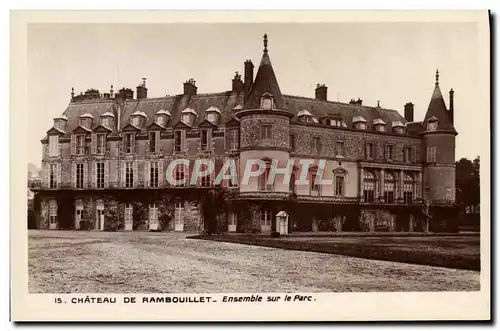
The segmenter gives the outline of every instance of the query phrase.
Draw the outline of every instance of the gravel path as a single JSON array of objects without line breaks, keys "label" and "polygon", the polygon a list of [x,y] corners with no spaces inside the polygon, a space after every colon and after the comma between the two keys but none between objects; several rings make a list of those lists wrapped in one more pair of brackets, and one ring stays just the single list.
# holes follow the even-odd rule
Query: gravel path
[{"label": "gravel path", "polygon": [[295,251],[202,240],[187,239],[185,233],[109,232],[45,231],[29,230],[29,289],[31,293],[193,293],[216,292],[322,292],[381,291],[450,291],[479,290],[479,272],[372,260],[319,253]]}]

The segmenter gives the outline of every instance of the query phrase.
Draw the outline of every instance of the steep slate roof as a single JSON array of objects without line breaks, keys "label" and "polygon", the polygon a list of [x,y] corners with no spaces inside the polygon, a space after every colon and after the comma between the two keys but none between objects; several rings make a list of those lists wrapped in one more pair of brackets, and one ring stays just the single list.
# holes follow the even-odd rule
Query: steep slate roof
[{"label": "steep slate roof", "polygon": [[89,113],[93,116],[94,120],[91,129],[94,130],[99,124],[99,119],[102,113],[110,112],[116,114],[118,108],[115,101],[111,100],[93,100],[91,101],[86,101],[70,103],[67,107],[63,114],[68,118],[68,122],[65,131],[66,132],[65,136],[68,137],[70,136],[72,131],[79,126],[79,117],[85,113]]},{"label": "steep slate roof", "polygon": [[[430,118],[435,117],[438,121],[438,130],[447,130],[451,131],[456,132],[456,131],[452,123],[452,119],[450,117],[450,113],[447,108],[441,92],[439,86],[439,73],[440,72],[436,71],[436,79],[435,86],[424,120],[421,125],[425,126]],[[423,126],[422,130],[427,130]]]}]

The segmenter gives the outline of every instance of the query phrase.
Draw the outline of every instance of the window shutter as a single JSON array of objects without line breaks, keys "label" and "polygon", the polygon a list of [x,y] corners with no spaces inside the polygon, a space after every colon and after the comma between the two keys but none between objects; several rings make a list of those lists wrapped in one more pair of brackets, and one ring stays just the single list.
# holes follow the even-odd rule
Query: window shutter
[{"label": "window shutter", "polygon": [[161,187],[163,182],[163,160],[158,160],[158,186]]},{"label": "window shutter", "polygon": [[92,187],[97,187],[97,165],[95,161],[90,163],[92,168],[91,172],[92,176],[91,180],[92,182]]},{"label": "window shutter", "polygon": [[121,171],[121,186],[124,187],[125,187],[125,181],[126,175],[125,177],[126,167],[126,162],[124,161],[122,162]]},{"label": "window shutter", "polygon": [[45,187],[50,187],[50,164],[48,163],[46,163],[44,167],[45,171]]},{"label": "window shutter", "polygon": [[76,137],[73,133],[71,136],[71,155],[76,155]]},{"label": "window shutter", "polygon": [[186,130],[181,130],[181,152],[186,152],[187,147]]},{"label": "window shutter", "polygon": [[138,175],[138,161],[133,161],[133,187],[137,187]]},{"label": "window shutter", "polygon": [[[131,153],[135,153],[136,151],[136,145],[135,134],[131,134],[130,136],[131,152]],[[135,174],[134,175],[135,177]]]},{"label": "window shutter", "polygon": [[126,150],[125,149],[125,144],[126,134],[123,134],[122,137],[121,146],[121,150],[123,154]]},{"label": "window shutter", "polygon": [[155,152],[160,152],[160,131],[156,131],[155,134],[155,148],[156,148]]},{"label": "window shutter", "polygon": [[229,128],[225,128],[224,131],[224,148],[225,150],[229,150],[230,148],[230,134],[231,132]]},{"label": "window shutter", "polygon": [[104,186],[107,187],[108,187],[109,183],[109,161],[105,161],[104,164]]},{"label": "window shutter", "polygon": [[145,163],[144,172],[144,185],[145,187],[149,187],[150,185],[150,161],[146,161]]},{"label": "window shutter", "polygon": [[76,187],[76,163],[72,163],[71,165],[72,169],[71,177],[72,181],[73,187]]},{"label": "window shutter", "polygon": [[60,188],[61,186],[61,164],[59,163],[57,163],[57,180],[56,187]]},{"label": "window shutter", "polygon": [[97,135],[96,133],[92,133],[91,136],[91,154],[96,154],[97,152]]},{"label": "window shutter", "polygon": [[83,172],[83,187],[86,188],[88,187],[88,168],[89,164],[86,162],[84,163]]},{"label": "window shutter", "polygon": [[212,151],[212,129],[208,129],[207,132],[207,149],[208,151]]}]

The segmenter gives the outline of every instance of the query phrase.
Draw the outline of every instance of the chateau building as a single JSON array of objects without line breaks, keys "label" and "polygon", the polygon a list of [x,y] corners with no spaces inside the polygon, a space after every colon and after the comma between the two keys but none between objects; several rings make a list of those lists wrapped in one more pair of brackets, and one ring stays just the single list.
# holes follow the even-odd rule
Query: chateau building
[{"label": "chateau building", "polygon": [[[345,103],[328,100],[327,86],[317,83],[313,98],[283,94],[272,66],[267,46],[267,36],[264,36],[264,51],[255,75],[252,60],[244,61],[244,79],[237,72],[232,81],[232,90],[199,95],[195,80],[189,79],[183,85],[183,94],[149,98],[145,78],[135,92],[128,88],[101,94],[98,90],[91,89],[77,96],[72,90],[70,104],[43,138],[42,183],[35,191],[39,201],[38,227],[45,229],[73,228],[145,230],[203,231],[205,219],[198,200],[183,200],[183,190],[199,191],[201,196],[206,188],[214,186],[215,176],[227,160],[233,160],[238,170],[239,181],[223,180],[218,187],[233,194],[226,207],[217,218],[228,232],[270,232],[276,230],[276,214],[284,209],[289,215],[289,232],[308,231],[453,231],[455,227],[455,140],[453,90],[449,91],[449,107],[445,103],[439,85],[439,74],[436,70],[434,90],[423,121],[414,121],[414,106],[410,102],[404,105],[404,117],[396,110],[366,105],[359,99]],[[252,159],[263,160],[268,167],[259,177],[250,178],[248,183],[240,183],[247,161]],[[213,160],[215,173],[192,182],[190,175],[199,159]],[[278,180],[269,184],[269,168],[274,164],[283,169],[290,160],[295,161],[289,181]],[[308,185],[299,185],[300,175],[299,162],[312,160],[306,174]],[[173,171],[174,179],[187,181],[173,185],[167,179],[167,171]],[[136,200],[124,197],[150,197],[148,205],[138,204]],[[181,159],[189,160],[185,165],[171,169],[172,161]],[[161,223],[166,210],[172,211],[168,227]],[[318,185],[317,177],[330,181],[331,185]],[[163,195],[174,196],[168,200],[161,200]]]}]

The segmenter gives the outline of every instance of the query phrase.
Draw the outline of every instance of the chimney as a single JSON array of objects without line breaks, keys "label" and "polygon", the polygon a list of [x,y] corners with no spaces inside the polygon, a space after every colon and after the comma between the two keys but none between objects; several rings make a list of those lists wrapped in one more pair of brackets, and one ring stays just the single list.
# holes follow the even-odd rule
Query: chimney
[{"label": "chimney", "polygon": [[197,93],[197,88],[195,84],[197,82],[192,78],[189,79],[189,80],[184,83],[184,90],[183,94],[186,95],[190,96],[198,94]]},{"label": "chimney", "polygon": [[254,71],[253,73],[254,66],[251,60],[246,60],[244,63],[244,90],[247,96],[253,83]]},{"label": "chimney", "polygon": [[132,89],[128,88],[121,88],[118,93],[118,99],[125,100],[129,99],[133,99],[134,95],[134,93]]},{"label": "chimney", "polygon": [[142,99],[147,98],[147,97],[146,78],[142,78],[142,84],[137,86],[137,99]]},{"label": "chimney", "polygon": [[236,72],[234,77],[232,81],[232,92],[236,93],[240,93],[244,91],[244,85],[241,79],[241,75],[237,72]]},{"label": "chimney", "polygon": [[327,86],[326,86],[323,84],[318,84],[316,85],[315,94],[315,98],[319,100],[326,101],[327,99]]},{"label": "chimney", "polygon": [[414,120],[414,105],[410,102],[409,102],[404,105],[404,118],[409,122],[413,122]]},{"label": "chimney", "polygon": [[454,90],[452,89],[450,89],[449,94],[449,109],[451,121],[452,124],[454,124]]}]

